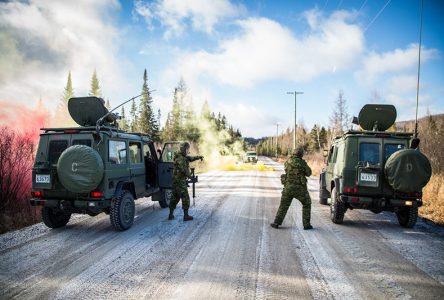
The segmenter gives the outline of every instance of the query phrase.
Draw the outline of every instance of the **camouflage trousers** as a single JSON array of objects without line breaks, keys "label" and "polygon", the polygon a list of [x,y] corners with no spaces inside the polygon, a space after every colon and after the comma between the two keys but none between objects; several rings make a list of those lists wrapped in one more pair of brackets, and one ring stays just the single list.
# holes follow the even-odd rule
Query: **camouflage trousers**
[{"label": "camouflage trousers", "polygon": [[274,223],[281,225],[292,202],[293,198],[295,198],[301,202],[302,206],[302,218],[303,226],[310,226],[311,203],[311,199],[309,194],[306,189],[297,188],[293,188],[287,189],[289,188],[284,187],[282,194],[280,205],[277,212]]},{"label": "camouflage trousers", "polygon": [[183,185],[184,184],[173,184],[172,193],[172,199],[170,200],[170,204],[169,206],[170,210],[174,210],[181,199],[182,199],[182,208],[185,210],[189,209],[190,205],[190,198],[188,192],[187,184]]}]

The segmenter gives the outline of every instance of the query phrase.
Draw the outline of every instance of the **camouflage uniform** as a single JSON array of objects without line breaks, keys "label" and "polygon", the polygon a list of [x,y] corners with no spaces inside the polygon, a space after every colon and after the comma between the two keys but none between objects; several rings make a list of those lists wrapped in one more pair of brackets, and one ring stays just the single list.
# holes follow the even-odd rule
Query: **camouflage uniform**
[{"label": "camouflage uniform", "polygon": [[306,177],[311,176],[311,169],[302,158],[303,154],[303,148],[298,148],[292,155],[289,160],[285,162],[285,173],[281,177],[281,181],[284,186],[282,193],[281,202],[275,218],[275,222],[271,225],[276,228],[281,225],[290,206],[293,198],[295,198],[300,201],[303,207],[302,212],[302,218],[304,229],[311,229],[310,221],[311,205],[311,199],[306,187],[307,181]]},{"label": "camouflage uniform", "polygon": [[[172,198],[169,205],[170,211],[170,219],[174,219],[173,212],[181,198],[182,200],[182,207],[184,211],[184,219],[190,220],[193,218],[188,215],[188,210],[190,206],[190,198],[188,192],[188,186],[187,181],[191,176],[189,165],[189,163],[202,158],[202,156],[188,156],[186,152],[189,147],[189,143],[183,143],[181,146],[180,151],[176,152],[174,157],[173,168]],[[188,219],[185,217],[191,217]]]}]

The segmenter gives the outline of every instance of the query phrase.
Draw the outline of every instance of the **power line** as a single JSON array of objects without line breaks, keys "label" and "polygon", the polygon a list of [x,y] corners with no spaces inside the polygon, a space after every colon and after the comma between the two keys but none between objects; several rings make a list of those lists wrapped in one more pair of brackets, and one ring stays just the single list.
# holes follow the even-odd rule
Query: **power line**
[{"label": "power line", "polygon": [[377,14],[371,21],[364,30],[364,34],[370,27],[380,15],[389,4],[390,4],[391,0],[388,0],[387,2]]}]

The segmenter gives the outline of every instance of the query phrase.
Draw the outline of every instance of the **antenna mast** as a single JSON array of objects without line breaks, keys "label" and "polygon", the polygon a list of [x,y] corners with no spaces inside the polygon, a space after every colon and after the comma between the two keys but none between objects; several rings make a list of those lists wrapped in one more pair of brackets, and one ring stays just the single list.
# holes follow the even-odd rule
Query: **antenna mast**
[{"label": "antenna mast", "polygon": [[420,20],[420,31],[419,42],[418,59],[418,63],[417,82],[417,86],[416,105],[416,109],[415,126],[414,137],[417,138],[418,134],[418,112],[419,94],[420,74],[421,53],[422,37],[422,26],[423,6],[423,0],[421,0]]}]

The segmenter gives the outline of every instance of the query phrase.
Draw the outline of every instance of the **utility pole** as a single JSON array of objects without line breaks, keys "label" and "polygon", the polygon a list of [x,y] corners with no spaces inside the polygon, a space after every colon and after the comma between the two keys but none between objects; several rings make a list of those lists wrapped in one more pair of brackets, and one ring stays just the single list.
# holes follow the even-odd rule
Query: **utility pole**
[{"label": "utility pole", "polygon": [[279,122],[277,122],[276,125],[277,128],[276,133],[276,158],[278,158],[278,134]]},{"label": "utility pole", "polygon": [[297,142],[297,109],[296,111],[297,105],[297,94],[304,94],[304,92],[301,92],[295,91],[293,92],[287,92],[287,94],[294,94],[295,98],[295,113],[294,128],[293,145],[293,150],[297,149],[296,148]]}]

